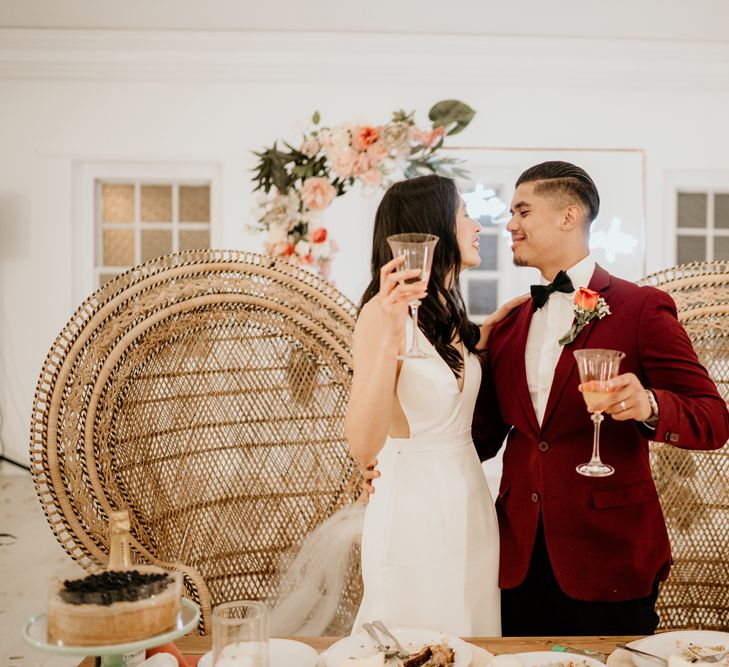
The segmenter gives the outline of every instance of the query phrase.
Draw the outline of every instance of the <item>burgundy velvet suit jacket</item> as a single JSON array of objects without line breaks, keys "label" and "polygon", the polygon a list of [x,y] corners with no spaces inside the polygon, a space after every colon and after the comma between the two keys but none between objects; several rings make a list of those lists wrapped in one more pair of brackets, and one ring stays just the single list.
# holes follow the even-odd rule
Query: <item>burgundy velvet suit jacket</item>
[{"label": "burgundy velvet suit jacket", "polygon": [[[526,380],[525,347],[533,311],[529,300],[493,329],[473,421],[473,439],[482,461],[495,455],[509,432],[503,459],[503,473],[496,505],[499,520],[501,553],[500,587],[516,588],[526,577],[541,511],[549,556],[558,582],[567,596],[583,600],[617,601],[648,596],[655,581],[667,578],[671,560],[668,536],[649,465],[648,438],[687,449],[716,449],[729,439],[729,413],[713,382],[697,359],[687,335],[677,319],[675,304],[667,293],[616,278],[597,265],[589,287],[603,295],[613,314],[589,323],[572,344],[566,345],[559,359],[541,428],[537,422]],[[626,352],[620,372],[633,372],[657,397],[660,418],[654,433],[635,421],[619,422],[607,415],[601,426],[601,457],[616,469],[613,476],[593,479],[578,474],[574,467],[590,459],[594,426],[578,388],[579,378],[573,351],[584,348],[611,348]]]}]

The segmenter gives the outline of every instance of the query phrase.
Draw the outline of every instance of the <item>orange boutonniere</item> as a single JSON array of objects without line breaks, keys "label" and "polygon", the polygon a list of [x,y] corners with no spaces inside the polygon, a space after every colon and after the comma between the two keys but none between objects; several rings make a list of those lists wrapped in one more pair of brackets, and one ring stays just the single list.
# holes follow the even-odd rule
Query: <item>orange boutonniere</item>
[{"label": "orange boutonniere", "polygon": [[605,300],[598,292],[580,286],[576,293],[573,302],[573,309],[575,314],[575,318],[570,329],[559,341],[560,346],[572,343],[583,329],[594,319],[601,319],[611,313],[610,309]]}]

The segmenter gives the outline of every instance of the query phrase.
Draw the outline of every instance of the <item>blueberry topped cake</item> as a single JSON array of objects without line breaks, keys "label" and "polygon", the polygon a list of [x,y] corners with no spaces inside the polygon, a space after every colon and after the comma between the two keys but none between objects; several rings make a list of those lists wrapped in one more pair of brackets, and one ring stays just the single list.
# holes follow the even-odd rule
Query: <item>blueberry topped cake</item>
[{"label": "blueberry topped cake", "polygon": [[83,646],[104,645],[129,642],[148,638],[170,630],[175,626],[180,606],[180,583],[176,576],[160,568],[149,566],[138,566],[132,569],[108,571],[62,582],[49,600],[48,613],[48,640],[66,646]]}]

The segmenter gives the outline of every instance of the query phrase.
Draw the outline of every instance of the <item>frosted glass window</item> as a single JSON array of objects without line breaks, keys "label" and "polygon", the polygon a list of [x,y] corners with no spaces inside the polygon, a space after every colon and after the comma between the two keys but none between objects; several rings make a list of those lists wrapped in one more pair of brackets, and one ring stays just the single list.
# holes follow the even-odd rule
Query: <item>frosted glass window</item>
[{"label": "frosted glass window", "polygon": [[101,189],[102,191],[102,218],[104,222],[133,223],[135,219],[135,192],[134,185],[120,184],[103,184]]},{"label": "frosted glass window", "polygon": [[196,222],[210,222],[210,185],[205,186],[181,186],[179,193],[179,219],[181,223]]},{"label": "frosted glass window", "polygon": [[716,194],[714,198],[714,226],[718,229],[729,229],[729,194]]},{"label": "frosted glass window", "polygon": [[724,236],[720,237],[716,237],[714,240],[714,260],[729,260],[729,236]]},{"label": "frosted glass window", "polygon": [[683,236],[679,235],[677,239],[677,262],[681,264],[706,260],[706,236]]},{"label": "frosted glass window", "polygon": [[678,193],[678,227],[683,228],[700,228],[706,226],[707,210],[707,196],[703,193],[698,194],[694,193]]},{"label": "frosted glass window", "polygon": [[141,185],[141,218],[142,222],[172,222],[172,190],[171,186],[148,185]]},{"label": "frosted glass window", "polygon": [[209,248],[211,240],[211,186],[209,182],[170,182],[96,182],[97,205],[95,274],[97,286],[136,265],[173,252]]}]

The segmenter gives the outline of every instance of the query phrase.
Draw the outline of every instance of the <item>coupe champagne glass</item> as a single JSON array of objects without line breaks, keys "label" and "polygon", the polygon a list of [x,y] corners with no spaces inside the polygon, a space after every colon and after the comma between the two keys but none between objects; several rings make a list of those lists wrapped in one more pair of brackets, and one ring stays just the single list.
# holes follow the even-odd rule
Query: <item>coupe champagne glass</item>
[{"label": "coupe champagne glass", "polygon": [[[582,395],[588,407],[606,397],[610,392],[607,382],[618,374],[621,360],[626,356],[620,351],[605,349],[584,349],[573,352],[578,366],[580,381],[583,386]],[[594,426],[593,447],[591,460],[587,463],[579,465],[576,469],[579,474],[591,477],[604,477],[614,474],[614,468],[602,462],[600,458],[599,447],[600,425],[604,418],[602,412],[596,411],[591,413]]]},{"label": "coupe champagne glass", "polygon": [[[394,257],[405,257],[405,261],[400,266],[399,271],[420,270],[420,277],[408,279],[406,283],[412,283],[429,280],[434,250],[439,239],[436,235],[420,233],[406,233],[390,236],[387,239]],[[399,359],[426,358],[431,356],[420,348],[418,334],[418,308],[419,304],[416,299],[408,303],[413,323],[413,331],[411,345],[405,354],[398,357]]]}]

